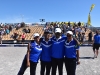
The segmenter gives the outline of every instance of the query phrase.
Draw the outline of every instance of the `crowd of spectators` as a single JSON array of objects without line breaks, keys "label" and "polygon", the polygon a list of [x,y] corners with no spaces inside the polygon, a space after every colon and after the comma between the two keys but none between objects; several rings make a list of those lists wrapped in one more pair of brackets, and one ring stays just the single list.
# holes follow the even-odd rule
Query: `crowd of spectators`
[{"label": "crowd of spectators", "polygon": [[21,23],[17,23],[13,24],[12,22],[12,24],[8,23],[3,24],[2,22],[0,25],[0,34],[3,35],[8,34],[13,30],[11,29],[16,28],[16,30],[21,29],[19,28],[25,27],[25,23],[23,22]]},{"label": "crowd of spectators", "polygon": [[[10,24],[4,23],[6,24],[1,23],[0,26],[0,41],[2,41],[3,34],[4,35],[8,35],[12,30],[14,28],[17,30],[21,29],[19,28],[24,28],[23,31],[23,33],[30,33],[30,29],[29,28],[27,29],[23,27],[25,27],[25,23],[23,21],[22,23],[18,23],[12,24],[8,23]],[[21,39],[23,35],[20,35],[15,32],[9,37],[12,38],[14,39],[12,40],[17,40],[17,42],[20,37]]]},{"label": "crowd of spectators", "polygon": [[[55,28],[61,28],[62,32],[62,34],[64,34],[68,31],[72,31],[73,33],[73,37],[76,37],[83,45],[86,40],[86,38],[85,34],[88,28],[87,25],[81,26],[80,21],[78,24],[70,25],[70,22],[68,25],[64,24],[57,24],[57,23],[46,25],[44,26],[43,30],[47,30],[46,29],[50,31],[52,34],[54,32]],[[93,38],[92,33],[93,32],[90,32],[87,37],[88,37],[88,40],[86,41],[92,42],[92,36]]]},{"label": "crowd of spectators", "polygon": [[[55,28],[59,28],[57,27],[61,28],[62,32],[62,34],[64,34],[68,31],[72,31],[73,33],[73,37],[76,37],[83,45],[86,40],[85,32],[87,31],[88,26],[87,25],[81,26],[81,25],[80,21],[77,25],[76,23],[73,25],[69,24],[71,23],[69,21],[67,25],[65,23],[59,24],[60,23],[55,23],[45,24],[44,28],[42,29],[45,30],[45,29],[49,30],[53,35],[54,33]],[[11,32],[13,28],[17,28],[15,29],[17,30],[23,27],[23,31],[22,29],[23,33],[21,34],[18,34],[14,32],[12,36],[11,34],[11,38],[13,38],[13,39],[18,41],[18,39],[22,39],[23,34],[22,36],[22,34],[25,33],[26,33],[26,34],[31,32],[30,28],[26,27],[28,28],[25,27],[25,23],[18,23],[15,25],[11,24],[7,24],[5,25],[1,23],[0,26],[0,35],[4,36],[2,35],[7,35]],[[91,44],[93,35],[92,36],[92,32],[89,32],[88,37],[87,35],[89,43],[90,44]]]},{"label": "crowd of spectators", "polygon": [[9,32],[12,31],[13,27],[13,25],[5,25],[1,23],[0,26],[0,35],[3,35],[11,33]]}]

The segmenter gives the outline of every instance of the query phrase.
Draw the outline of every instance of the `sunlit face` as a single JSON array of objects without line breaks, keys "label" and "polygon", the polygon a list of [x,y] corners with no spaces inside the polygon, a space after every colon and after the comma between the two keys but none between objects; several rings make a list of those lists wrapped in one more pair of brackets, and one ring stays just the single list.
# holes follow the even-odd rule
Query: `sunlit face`
[{"label": "sunlit face", "polygon": [[51,38],[50,37],[50,34],[48,33],[44,33],[44,37],[47,39]]},{"label": "sunlit face", "polygon": [[61,33],[57,33],[59,32],[55,33],[56,38],[59,38],[61,35]]},{"label": "sunlit face", "polygon": [[40,38],[41,37],[37,36],[33,39],[38,42],[39,42]]},{"label": "sunlit face", "polygon": [[67,39],[72,39],[72,35],[68,33],[67,35]]}]

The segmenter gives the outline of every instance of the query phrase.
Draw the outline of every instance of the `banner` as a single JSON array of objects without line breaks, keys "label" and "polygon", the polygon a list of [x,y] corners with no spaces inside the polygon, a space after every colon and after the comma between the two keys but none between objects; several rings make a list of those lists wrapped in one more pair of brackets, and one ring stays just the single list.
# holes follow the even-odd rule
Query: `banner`
[{"label": "banner", "polygon": [[88,23],[87,21],[88,25],[91,25],[91,18],[89,13],[88,18]]},{"label": "banner", "polygon": [[92,11],[95,6],[95,4],[92,4],[90,9],[90,13]]}]

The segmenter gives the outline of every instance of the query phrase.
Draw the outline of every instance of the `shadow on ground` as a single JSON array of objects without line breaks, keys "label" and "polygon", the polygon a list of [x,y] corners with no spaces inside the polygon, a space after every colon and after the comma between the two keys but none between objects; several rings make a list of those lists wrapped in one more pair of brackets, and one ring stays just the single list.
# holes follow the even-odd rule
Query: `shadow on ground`
[{"label": "shadow on ground", "polygon": [[80,59],[94,59],[94,57],[80,57]]}]

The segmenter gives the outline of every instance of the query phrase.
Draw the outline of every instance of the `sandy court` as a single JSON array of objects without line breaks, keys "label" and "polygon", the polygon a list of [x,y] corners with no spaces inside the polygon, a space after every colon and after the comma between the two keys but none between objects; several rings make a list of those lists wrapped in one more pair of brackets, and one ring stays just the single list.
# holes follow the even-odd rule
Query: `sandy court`
[{"label": "sandy court", "polygon": [[[0,75],[17,75],[18,71],[19,71],[22,61],[26,53],[27,49],[26,47],[0,47]],[[80,50],[80,58],[81,64],[77,66],[77,68],[76,75],[100,75],[100,55],[97,57],[99,58],[93,59],[93,55],[94,56],[92,51],[92,47],[81,47]],[[36,72],[37,74],[35,75],[40,75],[40,63],[38,63],[37,72]],[[25,73],[24,75],[29,75],[29,68],[28,68]],[[65,66],[63,67],[64,71],[63,70],[64,75],[68,75],[66,73]],[[58,75],[58,73],[56,74]]]}]

